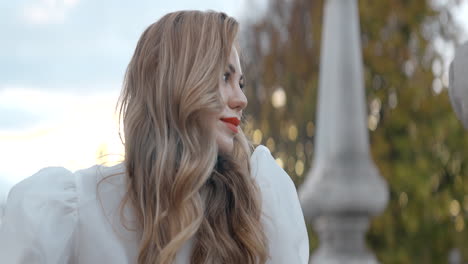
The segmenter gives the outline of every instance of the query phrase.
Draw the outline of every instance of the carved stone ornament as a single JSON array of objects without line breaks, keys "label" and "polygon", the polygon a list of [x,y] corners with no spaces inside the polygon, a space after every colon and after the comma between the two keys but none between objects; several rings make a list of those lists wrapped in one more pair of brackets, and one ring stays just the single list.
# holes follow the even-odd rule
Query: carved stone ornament
[{"label": "carved stone ornament", "polygon": [[450,66],[449,94],[452,105],[457,116],[467,130],[468,130],[468,41],[466,43],[457,48],[455,53],[455,57]]}]

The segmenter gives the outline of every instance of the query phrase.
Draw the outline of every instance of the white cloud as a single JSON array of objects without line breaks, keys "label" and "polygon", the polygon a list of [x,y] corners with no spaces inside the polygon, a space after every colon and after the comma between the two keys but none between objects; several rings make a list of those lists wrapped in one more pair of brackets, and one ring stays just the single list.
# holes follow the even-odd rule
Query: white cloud
[{"label": "white cloud", "polygon": [[43,0],[28,4],[23,7],[23,14],[26,21],[30,23],[40,24],[59,23],[63,23],[66,15],[70,8],[74,7],[80,0]]},{"label": "white cloud", "polygon": [[74,6],[80,1],[78,0],[64,0],[64,4],[69,7],[73,7]]},{"label": "white cloud", "polygon": [[2,47],[0,51],[0,86],[4,85],[25,86],[58,90],[79,88],[82,93],[94,92],[90,84],[99,83],[120,83],[139,37],[145,28],[165,14],[172,11],[190,9],[223,11],[241,20],[249,16],[247,10],[256,10],[251,15],[259,16],[267,0],[220,1],[216,0],[194,1],[189,0],[173,1],[163,1],[143,0],[135,2],[120,0],[20,0],[16,1],[0,1],[0,16],[4,22],[1,32],[9,37],[2,40]]},{"label": "white cloud", "polygon": [[[122,154],[123,149],[118,136],[117,118],[114,114],[114,109],[118,94],[111,93],[89,96],[75,96],[46,92],[40,92],[32,90],[11,90],[1,93],[0,98],[4,101],[19,102],[23,96],[24,100],[19,107],[28,112],[40,111],[44,108],[48,108],[51,115],[55,114],[61,116],[52,122],[42,123],[35,126],[24,128],[18,131],[0,130],[0,159],[2,163],[0,174],[4,181],[15,183],[24,178],[33,174],[41,168],[49,166],[63,166],[73,171],[82,168],[91,166],[99,161],[98,156],[99,151],[114,154]],[[121,157],[117,155],[109,157],[111,161]],[[38,98],[38,102],[29,98]]]}]

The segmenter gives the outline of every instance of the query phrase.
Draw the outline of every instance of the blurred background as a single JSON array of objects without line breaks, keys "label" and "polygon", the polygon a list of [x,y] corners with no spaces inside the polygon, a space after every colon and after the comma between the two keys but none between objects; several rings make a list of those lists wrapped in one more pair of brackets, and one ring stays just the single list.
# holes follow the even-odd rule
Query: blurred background
[{"label": "blurred background", "polygon": [[[241,24],[240,39],[244,61],[244,73],[247,77],[246,93],[249,100],[243,128],[255,144],[264,144],[271,150],[278,164],[286,170],[298,188],[304,181],[314,156],[315,119],[323,12],[323,0],[189,1],[138,1],[42,0],[21,0],[0,2],[0,204],[12,185],[46,166],[64,166],[72,171],[105,162],[111,163],[121,161],[123,149],[118,136],[118,124],[114,111],[125,69],[140,35],[146,27],[167,12],[184,9],[216,10],[225,12],[237,18]],[[448,96],[448,66],[454,55],[455,48],[468,39],[468,0],[359,0],[364,68],[371,150],[373,158],[390,187],[390,202],[383,214],[373,219],[367,238],[368,245],[382,263],[446,263],[452,258],[468,263],[468,134],[453,113]],[[310,229],[311,251],[319,245],[316,234]]]},{"label": "blurred background", "polygon": [[112,163],[122,159],[123,148],[118,135],[118,123],[114,110],[120,91],[124,73],[140,36],[146,27],[168,12],[186,9],[213,10],[224,11],[242,21],[248,17],[243,13],[253,6],[257,12],[253,15],[261,16],[267,5],[266,0],[254,0],[247,6],[247,0],[223,2],[214,0],[194,1],[141,1],[135,2],[110,0],[17,0],[0,2],[0,201],[4,200],[7,190],[14,184],[47,166],[63,166],[73,171],[104,162]]}]

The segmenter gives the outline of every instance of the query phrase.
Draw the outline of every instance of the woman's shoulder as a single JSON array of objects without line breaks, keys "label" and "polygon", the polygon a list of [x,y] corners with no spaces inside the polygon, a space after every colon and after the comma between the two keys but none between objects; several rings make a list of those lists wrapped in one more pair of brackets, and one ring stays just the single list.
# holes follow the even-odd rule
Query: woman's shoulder
[{"label": "woman's shoulder", "polygon": [[119,184],[125,177],[110,177],[120,175],[123,170],[122,163],[116,166],[108,167],[97,165],[73,172],[62,167],[49,167],[40,170],[36,173],[13,186],[9,193],[0,227],[0,256],[6,256],[6,263],[66,263],[73,257],[75,245],[77,238],[77,231],[78,221],[87,220],[87,215],[82,216],[81,214],[90,210],[80,211],[84,208],[97,208],[96,190],[101,181],[103,192],[107,193],[110,198],[104,197],[104,201],[114,198],[116,185],[120,189],[125,190]]},{"label": "woman's shoulder", "polygon": [[95,200],[98,192],[101,193],[107,193],[116,191],[118,188],[120,191],[125,190],[125,170],[124,163],[120,163],[113,166],[96,165],[92,167],[85,169],[79,170],[75,172],[76,183],[78,188],[78,194],[81,198],[82,204],[86,203],[89,200]]},{"label": "woman's shoulder", "polygon": [[[125,168],[123,162],[113,166],[95,165],[91,167],[73,172],[62,167],[50,167],[42,169],[36,173],[13,186],[9,193],[4,211],[4,216],[2,222],[10,221],[7,219],[15,219],[20,217],[33,222],[32,224],[41,223],[49,223],[54,220],[64,217],[70,217],[79,218],[80,221],[90,221],[90,215],[93,216],[100,214],[102,209],[113,210],[118,207],[120,202],[127,190],[126,185]],[[42,221],[41,217],[49,218],[47,221]]]},{"label": "woman's shoulder", "polygon": [[275,186],[282,186],[282,188],[291,188],[295,190],[295,186],[289,175],[280,167],[273,157],[270,151],[267,147],[263,145],[258,145],[255,149],[252,154],[250,160],[251,172],[253,177],[261,184],[266,184],[269,186],[273,184]]},{"label": "woman's shoulder", "polygon": [[260,145],[255,150],[250,159],[252,175],[255,179],[260,189],[262,200],[262,220],[269,243],[270,256],[273,263],[307,263],[309,256],[309,248],[307,231],[304,220],[295,185],[287,173],[278,165],[267,147]]},{"label": "woman's shoulder", "polygon": [[40,170],[31,176],[26,178],[13,186],[9,192],[6,204],[5,213],[5,219],[2,221],[4,225],[16,217],[20,217],[25,221],[30,220],[34,222],[40,222],[41,217],[50,217],[50,211],[58,210],[69,213],[75,211],[78,202],[77,193],[76,178],[74,173],[67,169],[62,167],[48,167]]},{"label": "woman's shoulder", "polygon": [[[77,202],[76,187],[74,173],[62,167],[49,167],[41,170],[17,184],[11,189],[8,196],[3,219],[0,228],[0,254],[7,263],[65,263],[68,257],[71,257],[73,240],[77,219]],[[70,254],[62,254],[65,249],[70,249]]]},{"label": "woman's shoulder", "polygon": [[40,170],[31,176],[28,177],[18,183],[12,187],[11,191],[9,192],[9,196],[25,192],[27,193],[40,191],[42,188],[40,187],[46,187],[48,189],[54,186],[67,185],[67,182],[73,182],[74,177],[72,172],[62,167],[47,167]]},{"label": "woman's shoulder", "polygon": [[[63,167],[47,167],[40,170],[36,173],[24,179],[12,187],[8,195],[8,203],[16,201],[28,201],[43,202],[50,199],[61,200],[58,198],[72,195],[79,196],[95,193],[99,181],[112,183],[121,182],[123,177],[110,177],[122,175],[123,169],[123,164],[118,164],[110,167],[99,165],[95,165],[91,167],[73,172]],[[31,199],[33,197],[36,199]]]},{"label": "woman's shoulder", "polygon": [[269,149],[263,145],[258,145],[254,150],[250,158],[250,163],[251,167],[252,175],[255,176],[258,174],[259,169],[263,169],[269,167],[275,163],[276,163]]},{"label": "woman's shoulder", "polygon": [[259,145],[254,151],[250,160],[251,172],[252,176],[256,181],[262,193],[262,196],[270,201],[274,199],[274,202],[283,203],[287,201],[297,204],[297,199],[298,200],[296,188],[291,178],[277,163],[273,157],[269,149],[263,145]]},{"label": "woman's shoulder", "polygon": [[[8,213],[8,210],[13,210],[17,211],[21,209],[25,210],[29,209],[36,212],[38,211],[33,209],[45,208],[52,204],[57,205],[63,205],[57,201],[63,200],[63,204],[68,204],[72,205],[77,202],[75,198],[76,190],[75,177],[72,172],[62,167],[48,167],[40,170],[36,173],[13,186],[8,195],[6,213]],[[50,199],[56,201],[55,203],[49,203]]]}]

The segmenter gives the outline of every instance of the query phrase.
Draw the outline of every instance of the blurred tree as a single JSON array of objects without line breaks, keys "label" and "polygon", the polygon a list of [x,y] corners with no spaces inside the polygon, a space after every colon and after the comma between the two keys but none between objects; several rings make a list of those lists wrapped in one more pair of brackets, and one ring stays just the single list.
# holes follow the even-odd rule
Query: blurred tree
[{"label": "blurred tree", "polygon": [[[448,77],[446,71],[446,56],[458,42],[461,29],[452,16],[451,10],[457,7],[459,1],[394,0],[390,1],[359,0],[366,91],[369,108],[368,126],[371,133],[371,150],[378,167],[390,186],[390,202],[385,212],[373,221],[368,236],[369,245],[382,263],[447,263],[449,251],[456,247],[460,250],[464,261],[468,261],[468,231],[466,225],[468,214],[468,136],[452,112],[447,93]],[[317,92],[323,7],[324,1],[294,0],[272,0],[265,16],[243,26],[242,37],[245,67],[248,83],[246,91],[249,102],[246,119],[245,132],[252,138],[254,143],[267,145],[279,162],[299,187],[310,168],[313,155],[314,126]],[[318,242],[315,234],[311,231],[311,247],[315,248]]]}]

